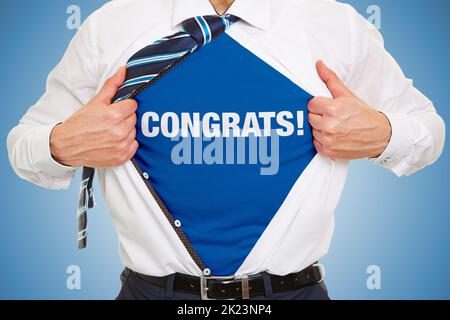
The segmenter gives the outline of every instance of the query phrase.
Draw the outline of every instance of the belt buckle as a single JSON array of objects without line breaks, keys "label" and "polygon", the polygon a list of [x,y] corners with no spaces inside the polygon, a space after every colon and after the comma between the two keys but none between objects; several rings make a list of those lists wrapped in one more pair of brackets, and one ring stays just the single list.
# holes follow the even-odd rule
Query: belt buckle
[{"label": "belt buckle", "polygon": [[[214,299],[209,297],[208,292],[209,290],[208,281],[213,280],[217,280],[222,281],[223,284],[225,284],[233,282],[237,280],[243,281],[242,282],[242,299],[249,299],[249,283],[248,276],[245,276],[241,278],[237,278],[234,276],[224,276],[220,277],[210,276],[201,276],[200,279],[200,287],[201,299],[204,300],[217,300],[219,299]],[[236,299],[225,299],[230,301],[234,300],[238,300]]]},{"label": "belt buckle", "polygon": [[312,267],[318,267],[319,269],[320,274],[321,278],[319,282],[319,283],[323,282],[324,278],[325,280],[326,273],[324,265],[317,263],[316,263],[312,265],[314,266]]}]

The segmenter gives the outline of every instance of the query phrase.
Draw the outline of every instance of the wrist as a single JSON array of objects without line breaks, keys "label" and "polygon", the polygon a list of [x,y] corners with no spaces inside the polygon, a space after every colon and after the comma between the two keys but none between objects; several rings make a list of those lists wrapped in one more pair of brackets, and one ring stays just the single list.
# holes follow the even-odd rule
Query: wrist
[{"label": "wrist", "polygon": [[50,134],[50,142],[49,140],[50,148],[50,152],[53,159],[58,163],[64,166],[71,166],[65,158],[64,149],[61,142],[62,141],[63,123],[58,123],[53,129]]},{"label": "wrist", "polygon": [[388,146],[391,140],[392,136],[392,126],[389,119],[383,112],[379,111],[377,111],[378,121],[379,135],[378,133],[379,139],[379,144],[380,146],[374,153],[370,158],[377,158],[382,155]]}]

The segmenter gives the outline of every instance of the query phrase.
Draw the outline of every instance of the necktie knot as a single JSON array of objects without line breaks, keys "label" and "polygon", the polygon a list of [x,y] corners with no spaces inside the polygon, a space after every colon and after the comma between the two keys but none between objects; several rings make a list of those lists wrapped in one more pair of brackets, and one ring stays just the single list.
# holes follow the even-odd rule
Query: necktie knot
[{"label": "necktie knot", "polygon": [[227,30],[231,25],[240,19],[232,15],[218,16],[209,15],[207,16],[199,16],[185,20],[182,24],[183,31],[190,34],[197,42],[199,46],[203,46],[209,43],[215,38],[219,36]]}]

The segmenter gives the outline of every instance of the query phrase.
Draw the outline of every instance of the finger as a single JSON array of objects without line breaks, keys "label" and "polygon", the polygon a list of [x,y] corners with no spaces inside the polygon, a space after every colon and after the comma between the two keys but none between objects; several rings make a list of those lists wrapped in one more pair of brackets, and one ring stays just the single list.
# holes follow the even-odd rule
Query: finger
[{"label": "finger", "polygon": [[311,126],[315,129],[321,131],[323,130],[323,117],[320,115],[309,113],[308,120]]},{"label": "finger", "polygon": [[136,130],[137,116],[136,114],[132,114],[131,116],[126,119],[125,120],[125,124],[126,126],[129,130],[129,132],[133,132],[131,131]]},{"label": "finger", "polygon": [[139,145],[137,141],[135,139],[130,146],[129,159],[133,158],[137,151],[139,147]]},{"label": "finger", "polygon": [[330,92],[334,98],[345,97],[353,96],[353,94],[345,85],[337,75],[334,71],[327,67],[323,61],[319,60],[316,65],[316,67],[318,74],[321,79],[326,85]]},{"label": "finger", "polygon": [[111,147],[107,147],[91,151],[85,154],[86,161],[85,162],[87,166],[95,168],[105,168],[116,167],[122,165],[131,159],[136,153],[139,147],[137,140],[132,140],[128,146],[128,151],[126,151],[121,155],[114,152],[111,150],[115,150]]},{"label": "finger", "polygon": [[126,143],[129,145],[131,145],[136,138],[137,133],[136,128],[133,128],[129,133],[126,139]]},{"label": "finger", "polygon": [[114,165],[115,159],[113,159],[112,154],[114,154],[111,147],[104,147],[106,148],[97,149],[87,152],[84,155],[86,166],[88,166],[94,168],[104,168],[113,167]]},{"label": "finger", "polygon": [[324,149],[322,144],[318,140],[314,139],[313,142],[314,145],[318,153],[323,155],[324,153]]},{"label": "finger", "polygon": [[309,103],[308,104],[308,110],[312,113],[320,115],[327,114],[327,113],[331,106],[333,106],[334,100],[329,98],[323,97],[316,97],[312,99],[311,99]]},{"label": "finger", "polygon": [[315,129],[312,130],[312,131],[314,139],[316,139],[319,143],[320,141],[321,145],[324,145],[325,140],[325,136],[322,131]]},{"label": "finger", "polygon": [[[118,146],[122,146],[125,154],[128,155],[132,147],[135,143],[136,139],[136,130],[137,129],[133,128],[125,139],[121,142],[118,142],[120,143],[115,145]],[[130,158],[125,159],[128,160],[132,157],[130,156]],[[114,147],[112,146],[111,146],[112,148]]]},{"label": "finger", "polygon": [[113,112],[117,112],[121,118],[125,119],[129,117],[134,114],[135,114],[136,111],[138,106],[136,101],[132,99],[127,99],[119,102],[115,103],[110,106],[110,111]]},{"label": "finger", "polygon": [[126,69],[125,67],[121,67],[115,74],[106,81],[102,88],[99,92],[94,99],[98,102],[101,102],[109,105],[114,97],[116,93],[125,80],[126,74]]}]

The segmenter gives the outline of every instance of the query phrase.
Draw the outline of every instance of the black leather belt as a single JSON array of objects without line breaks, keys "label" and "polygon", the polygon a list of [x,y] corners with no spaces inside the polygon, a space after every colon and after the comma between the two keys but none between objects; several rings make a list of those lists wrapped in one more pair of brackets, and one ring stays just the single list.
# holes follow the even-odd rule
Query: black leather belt
[{"label": "black leather belt", "polygon": [[[247,277],[240,278],[224,277],[198,277],[181,274],[175,274],[174,283],[174,291],[199,295],[204,300],[216,299],[217,300],[233,300],[248,299],[252,297],[265,296],[266,290],[263,273]],[[315,264],[297,273],[290,274],[283,276],[267,275],[271,283],[273,293],[279,293],[297,290],[317,283],[323,280],[324,276],[324,270],[322,265]],[[140,278],[148,282],[161,288],[167,288],[168,277],[156,277],[140,274],[129,269],[125,271],[133,273]]]}]

